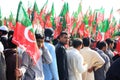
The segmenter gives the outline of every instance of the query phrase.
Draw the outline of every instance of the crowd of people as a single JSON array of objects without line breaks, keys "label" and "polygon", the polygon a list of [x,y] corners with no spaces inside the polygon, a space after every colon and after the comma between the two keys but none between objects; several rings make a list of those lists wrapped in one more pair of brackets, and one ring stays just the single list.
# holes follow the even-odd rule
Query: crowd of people
[{"label": "crowd of people", "polygon": [[51,28],[47,28],[44,30],[44,34],[36,33],[35,34],[36,41],[40,52],[41,57],[40,57],[35,65],[32,59],[28,54],[28,53],[12,42],[14,31],[10,30],[5,26],[1,26],[0,29],[0,80],[120,80],[120,75],[119,77],[120,72],[119,68],[120,64],[120,55],[118,51],[116,49],[116,45],[117,45],[115,40],[109,38],[103,41],[95,41],[94,39],[87,37],[81,39],[79,38],[73,38],[71,39],[68,33],[64,31],[62,31],[55,41],[53,38],[54,30]]}]

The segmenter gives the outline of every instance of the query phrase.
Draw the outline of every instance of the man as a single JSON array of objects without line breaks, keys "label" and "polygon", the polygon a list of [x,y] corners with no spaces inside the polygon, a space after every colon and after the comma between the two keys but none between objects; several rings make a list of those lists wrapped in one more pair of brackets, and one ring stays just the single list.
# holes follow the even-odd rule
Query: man
[{"label": "man", "polygon": [[45,77],[45,80],[59,80],[58,73],[57,65],[56,58],[55,47],[52,43],[53,33],[54,33],[52,28],[46,28],[44,32],[45,36],[45,42],[44,43],[45,45],[49,51],[51,55],[53,60],[52,63],[48,64],[44,63],[43,65],[43,69]]},{"label": "man", "polygon": [[119,70],[120,66],[120,58],[119,58],[116,60],[115,61],[110,67],[106,75],[106,79],[104,80],[120,80],[120,68]]},{"label": "man", "polygon": [[112,50],[114,46],[114,41],[112,39],[108,38],[105,40],[108,45],[107,51],[105,53],[107,54],[110,59],[110,63],[112,64],[113,62],[112,57],[113,59],[114,55],[112,51]]},{"label": "man", "polygon": [[6,65],[5,58],[3,52],[4,48],[1,42],[0,43],[0,80],[6,80]]},{"label": "man", "polygon": [[22,60],[21,68],[16,70],[16,73],[18,77],[24,76],[23,77],[23,79],[21,80],[44,80],[43,67],[43,62],[47,63],[48,64],[52,62],[52,58],[49,52],[45,46],[43,45],[44,43],[44,36],[43,36],[40,34],[36,34],[36,38],[38,47],[40,50],[41,56],[39,60],[37,61],[36,65],[32,65],[34,64],[32,60],[29,55],[25,52],[23,53]]},{"label": "man", "polygon": [[103,66],[95,71],[95,80],[105,80],[106,76],[106,72],[107,72],[110,66],[110,60],[108,56],[104,53],[107,49],[107,43],[104,41],[100,41],[102,42],[99,42],[98,46],[97,44],[98,48],[97,51],[100,56],[104,59],[105,63]]},{"label": "man", "polygon": [[8,30],[7,26],[1,26],[0,29],[0,40],[2,43],[4,47],[4,49],[7,49],[8,47],[8,38],[7,33],[8,35]]},{"label": "man", "polygon": [[8,48],[4,50],[5,59],[6,63],[6,76],[7,80],[16,80],[15,72],[16,66],[17,65],[19,65],[15,63],[20,63],[15,61],[20,61],[19,57],[15,57],[18,55],[17,50],[17,45],[12,42],[12,36],[8,38],[8,43],[9,47]]},{"label": "man", "polygon": [[96,80],[94,78],[94,74],[93,70],[97,70],[98,68],[102,67],[105,62],[102,58],[97,52],[93,50],[89,47],[91,42],[90,43],[90,38],[83,38],[83,46],[84,46],[80,51],[80,52],[83,57],[86,64],[88,64],[88,69],[91,69],[91,72],[86,71],[85,73],[84,71],[82,78],[83,76],[83,80]]},{"label": "man", "polygon": [[82,56],[79,52],[79,51],[82,47],[82,40],[81,39],[77,39],[77,38],[73,40],[72,45],[74,47],[72,47],[67,50],[67,54],[68,68],[69,76],[69,80],[82,80],[82,73],[87,70],[87,64],[84,64],[84,61]]},{"label": "man", "polygon": [[57,41],[59,41],[56,45],[55,52],[56,50],[57,63],[58,69],[59,79],[62,80],[68,80],[68,69],[67,64],[68,66],[67,61],[67,56],[65,46],[68,42],[68,34],[64,31],[62,31],[59,36],[59,40]]}]

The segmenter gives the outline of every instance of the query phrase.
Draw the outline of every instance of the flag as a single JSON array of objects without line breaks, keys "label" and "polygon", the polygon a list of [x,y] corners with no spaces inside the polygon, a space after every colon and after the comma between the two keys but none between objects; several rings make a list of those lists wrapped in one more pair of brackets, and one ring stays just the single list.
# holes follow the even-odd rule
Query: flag
[{"label": "flag", "polygon": [[59,16],[60,18],[60,24],[62,24],[62,29],[65,30],[66,28],[66,21],[65,16],[67,13],[68,9],[68,5],[65,1],[61,11]]},{"label": "flag", "polygon": [[36,24],[38,19],[39,19],[38,16],[39,15],[39,11],[36,1],[34,4],[32,15],[32,20],[33,24]]},{"label": "flag", "polygon": [[0,8],[0,20],[2,18],[1,7]]},{"label": "flag", "polygon": [[82,6],[80,1],[77,11],[74,13],[73,13],[72,26],[72,36],[74,36],[75,34],[75,37],[77,32],[79,27],[82,22],[83,17],[82,12]]},{"label": "flag", "polygon": [[12,11],[10,15],[9,14],[9,18],[8,27],[12,30],[14,30],[15,26],[13,24],[14,19],[13,16]]},{"label": "flag", "polygon": [[55,18],[56,27],[54,31],[54,39],[56,39],[60,34],[62,30],[62,24],[60,22],[59,24],[60,20],[59,16]]},{"label": "flag", "polygon": [[54,3],[52,3],[51,11],[45,16],[45,28],[52,28],[54,26],[55,28],[54,15]]},{"label": "flag", "polygon": [[81,22],[83,23],[79,26],[78,31],[79,35],[82,36],[84,35],[85,27],[85,23]]},{"label": "flag", "polygon": [[104,20],[104,8],[102,6],[101,9],[98,10],[97,21],[97,23],[99,23]]},{"label": "flag", "polygon": [[96,36],[96,41],[101,41],[102,39],[102,34],[98,31],[97,35]]},{"label": "flag", "polygon": [[100,31],[105,32],[109,29],[109,22],[107,18],[105,21],[104,19],[102,30]]},{"label": "flag", "polygon": [[45,28],[45,17],[46,13],[44,12],[46,12],[47,4],[48,4],[48,0],[47,0],[40,11],[39,18],[40,24],[42,28]]},{"label": "flag", "polygon": [[109,20],[110,22],[113,16],[113,7],[110,12]]},{"label": "flag", "polygon": [[14,43],[24,49],[25,49],[25,50],[28,54],[33,60],[34,63],[36,63],[40,57],[40,53],[37,45],[35,37],[34,32],[31,21],[30,20],[27,14],[27,13],[24,8],[21,1],[19,3],[16,19],[16,26],[14,32],[12,42],[13,40],[13,44]]},{"label": "flag", "polygon": [[4,19],[4,25],[7,26],[7,20],[5,16]]},{"label": "flag", "polygon": [[116,45],[116,49],[118,52],[119,54],[120,52],[120,37],[117,41]]}]

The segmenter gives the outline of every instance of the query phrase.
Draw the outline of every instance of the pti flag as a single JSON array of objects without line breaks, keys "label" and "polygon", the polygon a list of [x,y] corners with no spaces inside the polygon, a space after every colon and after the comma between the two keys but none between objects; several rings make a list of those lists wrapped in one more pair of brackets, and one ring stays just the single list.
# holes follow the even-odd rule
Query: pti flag
[{"label": "pti flag", "polygon": [[30,20],[27,14],[27,13],[23,7],[21,0],[18,7],[18,8],[16,20],[16,26],[14,32],[12,41],[19,46],[25,49],[29,56],[30,56],[33,60],[35,64],[40,57],[40,54],[36,41],[34,32],[31,21]]}]

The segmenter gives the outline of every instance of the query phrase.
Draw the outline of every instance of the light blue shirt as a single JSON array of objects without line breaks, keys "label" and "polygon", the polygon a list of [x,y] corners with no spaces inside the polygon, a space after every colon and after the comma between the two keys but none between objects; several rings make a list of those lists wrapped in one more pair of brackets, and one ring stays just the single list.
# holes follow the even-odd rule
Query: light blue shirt
[{"label": "light blue shirt", "polygon": [[52,46],[52,44],[48,42],[44,42],[45,45],[48,49],[51,55],[53,60],[52,63],[48,64],[44,63],[43,66],[43,68],[45,80],[59,80],[58,73],[57,64],[56,59],[55,48],[53,44]]}]

